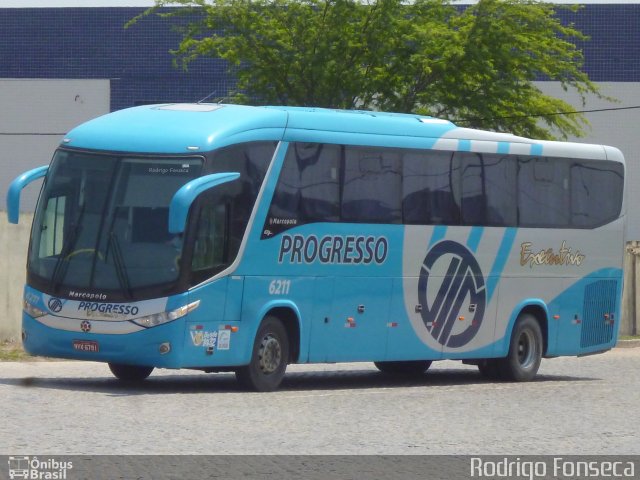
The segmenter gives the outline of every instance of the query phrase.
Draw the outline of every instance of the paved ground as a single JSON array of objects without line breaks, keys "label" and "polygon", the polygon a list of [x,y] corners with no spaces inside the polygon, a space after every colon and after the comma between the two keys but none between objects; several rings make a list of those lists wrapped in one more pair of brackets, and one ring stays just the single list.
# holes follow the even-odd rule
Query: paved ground
[{"label": "paved ground", "polygon": [[418,380],[395,379],[379,374],[372,364],[348,364],[292,366],[281,390],[271,394],[239,392],[232,374],[209,374],[185,371],[156,371],[142,387],[125,387],[112,377],[105,364],[77,362],[30,362],[0,363],[0,396],[4,418],[0,423],[0,454],[91,454],[517,454],[640,454],[637,432],[640,426],[640,348],[622,349],[591,357],[544,360],[537,381],[525,384],[495,383],[483,379],[473,367],[450,361],[436,363],[426,375]]}]

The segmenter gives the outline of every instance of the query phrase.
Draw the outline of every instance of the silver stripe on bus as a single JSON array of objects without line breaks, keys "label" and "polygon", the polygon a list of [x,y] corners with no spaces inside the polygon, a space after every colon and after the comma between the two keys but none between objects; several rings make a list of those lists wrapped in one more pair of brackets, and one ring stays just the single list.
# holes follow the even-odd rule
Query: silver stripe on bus
[{"label": "silver stripe on bus", "polygon": [[145,328],[129,321],[122,321],[118,322],[110,321],[75,319],[50,315],[46,315],[35,320],[42,324],[52,328],[74,332],[83,332],[80,325],[84,322],[89,321],[91,326],[90,333],[97,334],[126,334],[133,333],[138,331],[145,330]]}]

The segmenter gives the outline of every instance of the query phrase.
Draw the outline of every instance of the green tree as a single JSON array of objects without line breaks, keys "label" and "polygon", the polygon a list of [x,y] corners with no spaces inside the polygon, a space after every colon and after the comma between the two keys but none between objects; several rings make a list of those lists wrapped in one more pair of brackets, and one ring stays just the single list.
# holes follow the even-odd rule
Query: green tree
[{"label": "green tree", "polygon": [[[579,136],[588,122],[581,114],[561,115],[557,113],[572,111],[572,106],[561,100],[544,94],[533,82],[539,78],[561,82],[564,89],[575,89],[584,101],[587,94],[602,95],[581,69],[583,57],[575,42],[587,39],[571,25],[563,25],[556,16],[556,8],[571,8],[528,0],[482,0],[466,8],[458,8],[448,0],[369,0],[156,0],[156,5],[142,15],[156,14],[170,18],[181,17],[182,40],[174,52],[178,63],[185,67],[200,56],[226,59],[237,80],[236,102],[386,110],[416,113],[450,119],[464,126],[491,129],[540,138]],[[162,8],[177,4],[181,6],[170,9]]]}]

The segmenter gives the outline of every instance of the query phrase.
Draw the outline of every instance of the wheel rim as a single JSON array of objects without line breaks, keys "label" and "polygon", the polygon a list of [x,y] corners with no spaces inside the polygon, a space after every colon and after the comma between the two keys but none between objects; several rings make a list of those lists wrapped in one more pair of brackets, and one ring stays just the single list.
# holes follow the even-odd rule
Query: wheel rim
[{"label": "wheel rim", "polygon": [[537,353],[537,347],[533,332],[526,330],[521,333],[521,334],[518,340],[517,350],[518,362],[523,369],[528,369],[533,367],[536,361]]},{"label": "wheel rim", "polygon": [[282,351],[280,343],[276,337],[271,334],[266,334],[261,343],[259,351],[259,367],[263,374],[270,374],[276,371],[280,366],[282,362]]}]

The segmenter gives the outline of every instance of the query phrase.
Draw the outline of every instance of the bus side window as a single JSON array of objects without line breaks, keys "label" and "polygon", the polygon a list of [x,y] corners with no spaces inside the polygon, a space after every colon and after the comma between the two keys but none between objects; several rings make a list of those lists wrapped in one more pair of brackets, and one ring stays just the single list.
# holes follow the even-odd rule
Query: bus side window
[{"label": "bus side window", "polygon": [[402,180],[403,196],[402,206],[403,212],[403,220],[405,224],[428,225],[454,225],[459,223],[460,210],[455,200],[452,185],[454,172],[451,167],[451,153],[442,151],[428,151],[408,151],[403,157],[403,176]]},{"label": "bus side window", "polygon": [[[330,222],[339,221],[340,214],[339,205],[339,176],[341,152],[339,145],[313,144],[311,148],[307,148],[306,157],[304,146],[309,144],[295,144],[296,162],[299,166],[300,192],[299,200],[300,204],[298,214],[302,222],[313,221],[321,221]],[[311,156],[308,150],[315,151]]]},{"label": "bus side window", "polygon": [[298,225],[315,222],[335,222],[340,220],[340,163],[342,147],[338,145],[311,143],[292,143],[289,147],[273,198],[265,228],[277,233],[288,227],[278,227],[278,221],[285,220],[291,225]]},{"label": "bus side window", "polygon": [[569,162],[537,157],[519,157],[518,187],[519,225],[525,227],[568,227],[570,223],[570,196],[569,173]]},{"label": "bus side window", "polygon": [[47,203],[44,213],[44,217],[40,234],[39,253],[40,258],[48,257],[60,254],[64,241],[64,223],[67,200],[67,195],[51,196]]},{"label": "bus side window", "polygon": [[[598,162],[583,160],[577,160],[570,166],[571,176],[571,220],[572,226],[583,228],[594,228],[604,224],[614,219],[619,215],[622,201],[623,183],[623,168],[621,164],[610,162]],[[606,195],[601,194],[607,191]]]},{"label": "bus side window", "polygon": [[342,203],[342,220],[346,222],[363,222],[396,224],[401,222],[402,173],[401,166],[401,155],[398,151],[390,149],[367,149],[351,147],[346,147]]},{"label": "bus side window", "polygon": [[455,154],[455,160],[460,164],[461,174],[461,198],[460,203],[462,211],[462,225],[513,226],[517,225],[516,162],[514,158],[503,155],[464,152]]},{"label": "bus side window", "polygon": [[[225,203],[203,202],[199,214],[195,238],[193,255],[192,260],[192,270],[197,276],[198,272],[205,272],[203,279],[213,270],[219,270],[221,266],[225,266],[228,261],[227,241],[229,218],[229,205]],[[202,279],[195,279],[196,282]]]}]

